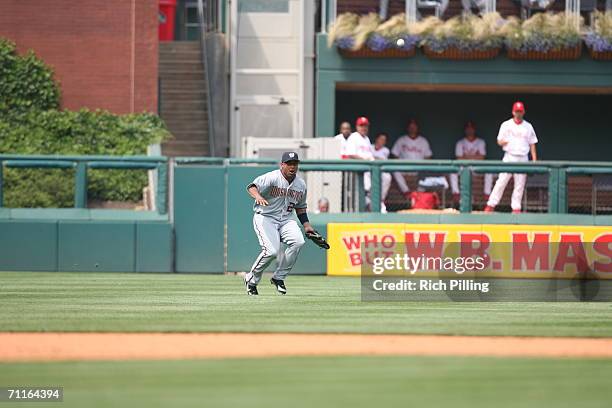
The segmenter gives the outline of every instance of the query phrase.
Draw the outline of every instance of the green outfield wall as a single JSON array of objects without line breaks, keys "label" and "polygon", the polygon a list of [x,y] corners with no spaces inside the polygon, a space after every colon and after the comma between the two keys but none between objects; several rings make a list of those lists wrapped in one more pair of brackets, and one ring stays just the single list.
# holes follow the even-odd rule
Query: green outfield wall
[{"label": "green outfield wall", "polygon": [[[259,175],[277,167],[274,166],[251,166],[231,165],[227,166],[207,165],[177,166],[174,175],[175,182],[174,223],[176,238],[176,272],[195,273],[222,273],[226,271],[247,271],[261,249],[253,232],[252,215],[252,202],[246,191],[246,186]],[[325,271],[325,254],[320,248],[312,246],[305,246],[294,269],[295,273],[310,274],[319,274]],[[325,231],[325,225],[314,221],[314,226],[320,230]],[[225,223],[227,223],[227,235],[225,235]],[[223,252],[227,246],[227,258]]]},{"label": "green outfield wall", "polygon": [[[165,211],[165,201],[160,211],[107,210],[80,208],[52,209],[26,209],[0,208],[0,271],[67,271],[215,273],[247,271],[260,250],[252,225],[252,202],[244,188],[257,176],[277,167],[268,161],[253,163],[238,159],[199,159],[172,162],[169,214]],[[535,166],[516,164],[523,171],[547,171],[554,186],[550,190],[557,203],[549,214],[474,214],[470,213],[429,215],[411,214],[350,213],[309,215],[314,227],[327,236],[328,223],[342,223],[463,224],[565,225],[612,226],[612,216],[564,214],[563,200],[565,173],[612,172],[612,163],[542,162]],[[303,248],[293,273],[303,274],[326,274],[326,252],[308,242]],[[344,169],[368,169],[376,174],[382,167],[349,161],[311,161],[303,164],[303,170],[338,170],[340,165]],[[431,162],[428,166],[469,168],[471,162]],[[503,169],[509,166],[498,161],[474,164]],[[392,166],[423,166],[423,163],[394,161]],[[67,161],[64,157],[44,158],[37,157],[37,162],[52,160]],[[112,158],[109,162],[124,166],[127,159]],[[380,184],[373,180],[372,195],[379,194]],[[84,162],[91,160],[83,157],[70,159]],[[76,180],[76,184],[86,182],[85,177]],[[469,194],[461,199],[469,202]],[[82,184],[78,190],[86,190]]]},{"label": "green outfield wall", "polygon": [[0,213],[0,270],[19,271],[75,271],[124,272],[172,272],[172,227],[166,217],[147,212],[115,210],[60,209],[3,209]]},{"label": "green outfield wall", "polygon": [[[191,273],[207,273],[238,272],[248,270],[260,250],[252,225],[252,201],[246,192],[246,186],[260,174],[275,169],[276,165],[262,164],[220,164],[187,163],[177,165],[174,172],[174,215],[174,223],[176,239],[176,272]],[[447,224],[582,225],[612,225],[612,216],[601,216],[566,214],[446,214],[432,215],[416,214],[343,213],[339,214],[313,214],[309,216],[315,228],[326,235],[328,223],[366,223]],[[308,274],[326,274],[326,252],[308,243],[303,248],[293,273]],[[222,250],[224,245],[227,249],[226,255]]]}]

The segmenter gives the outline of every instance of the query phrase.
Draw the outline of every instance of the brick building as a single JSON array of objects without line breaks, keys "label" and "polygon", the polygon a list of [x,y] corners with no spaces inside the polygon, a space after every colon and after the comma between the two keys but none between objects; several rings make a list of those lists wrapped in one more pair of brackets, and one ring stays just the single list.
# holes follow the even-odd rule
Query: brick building
[{"label": "brick building", "polygon": [[61,84],[62,107],[69,109],[79,109],[85,107],[92,109],[106,109],[115,113],[125,113],[157,110],[158,42],[158,1],[144,0],[57,0],[52,2],[41,0],[3,0],[0,16],[0,35],[15,42],[20,52],[34,50],[37,55],[54,68],[56,80]]}]

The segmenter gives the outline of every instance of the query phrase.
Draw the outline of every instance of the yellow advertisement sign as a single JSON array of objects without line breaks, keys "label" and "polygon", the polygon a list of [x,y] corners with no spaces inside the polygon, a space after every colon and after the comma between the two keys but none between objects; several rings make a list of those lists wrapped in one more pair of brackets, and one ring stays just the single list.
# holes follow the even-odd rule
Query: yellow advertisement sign
[{"label": "yellow advertisement sign", "polygon": [[[382,258],[394,257],[399,253],[414,257],[443,256],[453,255],[466,257],[484,255],[486,259],[486,267],[476,274],[480,277],[515,277],[520,278],[575,277],[577,273],[592,273],[599,278],[612,279],[612,228],[608,226],[503,225],[485,224],[412,224],[390,223],[386,224],[330,223],[328,227],[328,240],[331,246],[327,260],[327,274],[337,276],[359,276],[364,268],[369,268]],[[438,271],[428,271],[432,274]]]}]

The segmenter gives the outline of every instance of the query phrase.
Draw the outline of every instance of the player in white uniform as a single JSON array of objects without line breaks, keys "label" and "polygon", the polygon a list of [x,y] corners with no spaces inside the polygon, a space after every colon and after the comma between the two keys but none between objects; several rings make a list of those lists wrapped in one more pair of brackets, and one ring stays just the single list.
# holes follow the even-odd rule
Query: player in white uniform
[{"label": "player in white uniform", "polygon": [[[369,126],[369,120],[365,117],[359,117],[356,122],[356,127],[357,131],[352,133],[348,139],[345,154],[347,159],[355,159],[371,161],[375,160],[372,150],[372,146],[368,136]],[[370,193],[371,185],[371,176],[370,172],[366,172],[363,177],[364,181],[364,189],[366,193]],[[366,204],[369,204],[370,200],[369,194],[366,194]],[[386,211],[386,209],[383,205],[380,209]]]},{"label": "player in white uniform", "polygon": [[[272,261],[278,257],[278,265],[270,281],[276,288],[279,293],[286,294],[286,288],[283,281],[296,262],[299,252],[305,241],[299,226],[292,216],[294,209],[298,218],[303,225],[305,232],[313,232],[314,228],[310,225],[306,212],[306,185],[303,179],[297,175],[299,160],[297,153],[293,152],[285,152],[282,156],[280,169],[266,173],[258,177],[247,186],[247,191],[255,201],[253,207],[254,212],[253,225],[262,250],[256,259],[250,271],[245,275],[244,280],[248,295],[258,295],[257,286],[265,269]],[[281,242],[287,245],[286,249],[281,252],[280,247]]]},{"label": "player in white uniform", "polygon": [[[460,160],[484,160],[486,157],[486,142],[482,139],[476,136],[476,127],[473,121],[468,121],[464,127],[464,138],[460,139],[456,144],[455,151],[456,158]],[[459,178],[457,174],[450,174],[451,186],[451,190],[453,194],[453,199],[457,204],[459,201]],[[493,182],[493,174],[484,174],[484,193],[487,201],[490,196]]]},{"label": "player in white uniform", "polygon": [[347,141],[352,132],[351,124],[348,122],[342,122],[340,126],[340,133],[334,137],[336,140],[340,140],[341,145],[340,150],[340,157],[344,159],[346,155],[346,149]]},{"label": "player in white uniform", "polygon": [[[419,134],[419,130],[418,123],[412,118],[408,123],[407,128],[407,134],[400,137],[398,139],[394,144],[391,150],[391,154],[399,159],[410,160],[420,160],[432,158],[432,152],[427,139]],[[407,199],[410,199],[410,192],[403,173],[394,171],[393,176],[401,191]]]},{"label": "player in white uniform", "polygon": [[[536,144],[538,141],[533,126],[523,118],[526,111],[522,102],[515,102],[512,109],[513,118],[502,123],[499,132],[497,139],[498,144],[502,147],[505,152],[503,159],[504,162],[525,162],[529,161],[528,153],[531,153],[532,162],[537,160]],[[500,173],[489,199],[485,211],[492,212],[501,199],[506,186],[510,179],[514,176],[514,187],[511,200],[512,213],[521,213],[521,203],[524,191],[526,180],[526,174],[510,173]]]},{"label": "player in white uniform", "polygon": [[368,160],[369,161],[374,160],[371,149],[371,143],[368,136],[369,126],[369,120],[365,117],[359,117],[356,122],[356,131],[351,134],[346,141],[345,158],[350,159]]},{"label": "player in white uniform", "polygon": [[[371,146],[372,153],[376,161],[377,160],[388,160],[390,155],[390,151],[386,146],[388,135],[385,133],[379,133],[376,137],[374,142]],[[382,172],[381,175],[381,213],[386,213],[387,212],[385,203],[384,202],[388,193],[391,183],[391,173]]]}]

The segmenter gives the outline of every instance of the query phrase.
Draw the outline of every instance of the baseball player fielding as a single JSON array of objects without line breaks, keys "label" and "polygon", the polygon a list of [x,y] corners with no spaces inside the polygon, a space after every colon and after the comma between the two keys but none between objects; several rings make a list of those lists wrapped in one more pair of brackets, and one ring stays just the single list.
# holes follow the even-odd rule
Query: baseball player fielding
[{"label": "baseball player fielding", "polygon": [[[244,281],[248,295],[258,295],[257,285],[260,281],[265,269],[273,260],[278,258],[278,263],[270,282],[275,286],[278,293],[285,295],[287,291],[284,281],[296,262],[301,248],[305,242],[304,237],[297,223],[292,217],[294,210],[307,235],[315,243],[325,249],[329,248],[324,239],[314,229],[309,222],[306,203],[307,189],[305,181],[297,175],[299,164],[299,158],[297,152],[285,152],[282,156],[279,169],[264,174],[256,178],[247,187],[247,191],[254,200],[253,209],[253,225],[261,250],[249,272],[244,276]],[[280,242],[286,244],[286,250],[280,251]]]}]

